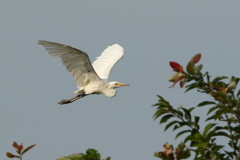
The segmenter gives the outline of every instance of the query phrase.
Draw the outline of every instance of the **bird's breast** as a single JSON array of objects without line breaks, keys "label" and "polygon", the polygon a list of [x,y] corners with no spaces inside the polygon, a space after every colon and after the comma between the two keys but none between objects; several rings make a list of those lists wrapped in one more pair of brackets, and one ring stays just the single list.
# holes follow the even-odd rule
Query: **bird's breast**
[{"label": "bird's breast", "polygon": [[105,90],[103,94],[107,96],[108,97],[114,97],[115,96],[117,91],[114,89],[108,89],[106,90]]},{"label": "bird's breast", "polygon": [[99,82],[90,82],[89,84],[84,87],[85,93],[86,94],[102,94],[104,89],[101,85],[101,83]]}]

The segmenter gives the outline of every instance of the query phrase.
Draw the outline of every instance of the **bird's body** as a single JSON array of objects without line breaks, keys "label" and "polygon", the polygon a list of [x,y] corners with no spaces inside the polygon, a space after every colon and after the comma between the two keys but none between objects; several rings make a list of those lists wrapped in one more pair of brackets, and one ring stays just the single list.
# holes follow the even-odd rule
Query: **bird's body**
[{"label": "bird's body", "polygon": [[103,94],[109,97],[113,97],[117,94],[115,88],[123,86],[127,86],[128,84],[119,83],[115,81],[111,82],[105,80],[108,79],[111,69],[124,54],[124,50],[121,46],[117,44],[107,47],[97,59],[91,65],[88,55],[84,52],[73,47],[53,42],[45,41],[39,41],[38,45],[39,44],[43,46],[48,52],[48,53],[54,57],[60,57],[63,64],[73,77],[78,85],[79,90],[72,92],[78,95],[85,94],[83,95],[96,94]]},{"label": "bird's body", "polygon": [[88,84],[82,89],[80,89],[72,93],[78,94],[76,95],[83,94],[103,94],[107,96],[108,97],[114,97],[116,94],[116,90],[114,89],[115,83],[119,83],[117,82],[109,82],[102,80],[96,80],[98,81],[91,82]]}]

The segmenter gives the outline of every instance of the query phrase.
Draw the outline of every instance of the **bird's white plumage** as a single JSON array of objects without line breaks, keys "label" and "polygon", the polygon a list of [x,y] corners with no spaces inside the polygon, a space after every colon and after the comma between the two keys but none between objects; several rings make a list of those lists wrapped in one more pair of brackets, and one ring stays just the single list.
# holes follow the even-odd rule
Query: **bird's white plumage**
[{"label": "bird's white plumage", "polygon": [[89,59],[88,55],[84,52],[73,47],[57,43],[45,41],[39,41],[39,44],[45,47],[45,48],[48,52],[48,53],[54,57],[60,57],[62,61],[63,64],[66,68],[71,74],[73,76],[77,83],[79,88],[86,86],[90,81],[97,81],[100,79],[99,77],[94,70]]},{"label": "bird's white plumage", "polygon": [[127,86],[129,85],[117,82],[108,82],[101,79],[108,79],[111,69],[124,54],[124,50],[119,44],[115,44],[106,48],[92,65],[90,61],[88,55],[84,52],[75,48],[66,45],[53,42],[45,41],[39,41],[38,45],[39,44],[43,46],[48,52],[48,53],[54,57],[60,57],[64,66],[69,71],[76,81],[78,85],[79,90],[78,90],[73,93],[80,94],[104,94],[109,97],[115,96],[116,92],[115,88],[123,86]]},{"label": "bird's white plumage", "polygon": [[124,50],[120,45],[116,44],[113,45],[108,47],[102,52],[102,53],[92,64],[93,67],[96,72],[101,79],[108,79],[110,72],[114,65],[122,58],[124,54]]}]

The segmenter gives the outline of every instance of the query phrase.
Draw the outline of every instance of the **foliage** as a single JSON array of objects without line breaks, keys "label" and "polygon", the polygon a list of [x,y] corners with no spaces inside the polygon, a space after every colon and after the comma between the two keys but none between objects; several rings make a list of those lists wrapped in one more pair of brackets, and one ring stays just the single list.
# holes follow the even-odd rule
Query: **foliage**
[{"label": "foliage", "polygon": [[23,154],[27,152],[29,150],[33,148],[36,144],[30,146],[25,149],[24,148],[23,143],[20,144],[22,145],[18,145],[18,143],[14,142],[13,142],[12,146],[15,148],[18,155],[15,155],[9,152],[6,153],[6,156],[9,158],[20,158],[18,159],[22,160],[22,158]]},{"label": "foliage", "polygon": [[[80,153],[72,154],[66,157],[61,157],[56,160],[101,160],[101,157],[97,150],[93,149],[88,149],[86,152],[86,154]],[[110,160],[110,157],[107,157],[103,160]]]},{"label": "foliage", "polygon": [[[86,149],[86,154],[80,153],[72,154],[68,156],[64,157],[61,157],[55,160],[101,160],[101,156],[99,152],[98,154],[98,151],[94,149],[88,149],[87,151]],[[28,147],[24,150],[23,151],[24,147],[23,144],[19,145],[15,142],[11,145],[17,150],[15,151],[19,154],[17,155],[13,155],[12,153],[8,152],[6,154],[7,157],[10,158],[20,158],[18,159],[22,160],[22,157],[24,153],[25,153],[36,145],[37,144],[32,145]],[[106,159],[102,159],[104,160],[108,160],[112,159],[109,157],[104,158]]]},{"label": "foliage", "polygon": [[[179,80],[181,89],[186,83],[190,83],[185,87],[187,92],[197,88],[198,92],[210,95],[213,99],[212,101],[203,101],[196,106],[188,109],[182,106],[175,108],[166,100],[161,96],[158,95],[159,101],[154,106],[158,108],[153,116],[153,120],[160,119],[160,124],[167,123],[165,127],[165,131],[172,127],[174,132],[176,130],[180,131],[176,134],[175,139],[184,134],[187,135],[186,136],[183,142],[181,142],[175,150],[175,156],[177,160],[184,159],[190,157],[190,152],[188,148],[195,154],[195,160],[221,160],[240,159],[240,96],[240,90],[235,90],[240,79],[233,76],[227,84],[223,81],[229,77],[221,76],[217,77],[211,80],[211,77],[207,71],[204,75],[201,71],[203,67],[201,64],[197,66],[194,64],[198,63],[201,58],[201,54],[196,54],[189,62],[186,67],[186,73],[183,69],[182,66],[175,62],[170,62],[170,65],[176,73],[169,77],[169,81],[173,82],[172,88]],[[202,129],[199,124],[200,116],[196,116],[192,115],[192,111],[200,107],[205,107],[208,111],[205,121],[208,124]],[[164,151],[156,152],[155,156],[165,160],[171,159],[175,159],[173,155],[170,157],[161,153],[167,150],[164,146]],[[227,139],[230,150],[227,150],[225,146],[218,144],[217,140],[221,137]],[[185,146],[187,142],[190,142],[189,148]]]}]

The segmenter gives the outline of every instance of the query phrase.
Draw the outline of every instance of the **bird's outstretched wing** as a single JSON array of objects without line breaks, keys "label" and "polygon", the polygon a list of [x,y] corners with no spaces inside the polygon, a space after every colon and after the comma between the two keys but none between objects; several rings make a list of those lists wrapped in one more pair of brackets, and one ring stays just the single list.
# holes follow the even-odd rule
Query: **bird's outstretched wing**
[{"label": "bird's outstretched wing", "polygon": [[100,79],[93,68],[89,59],[88,55],[84,52],[73,47],[62,44],[46,41],[38,41],[38,44],[42,45],[48,52],[48,53],[54,57],[60,57],[64,66],[65,66],[68,71],[69,71],[76,81],[78,85],[78,87],[83,87],[87,85],[90,81],[94,81],[95,80]]},{"label": "bird's outstretched wing", "polygon": [[108,47],[107,47],[102,53],[92,64],[93,67],[96,72],[101,79],[108,79],[110,72],[114,65],[121,59],[124,54],[124,50],[120,45],[116,44],[113,45]]}]

